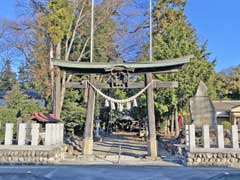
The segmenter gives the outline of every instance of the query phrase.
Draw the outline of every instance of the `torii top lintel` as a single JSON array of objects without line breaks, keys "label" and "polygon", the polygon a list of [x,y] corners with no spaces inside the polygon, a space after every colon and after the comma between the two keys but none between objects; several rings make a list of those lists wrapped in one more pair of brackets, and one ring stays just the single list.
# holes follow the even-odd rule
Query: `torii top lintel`
[{"label": "torii top lintel", "polygon": [[187,56],[185,57],[167,60],[139,63],[122,63],[118,64],[108,63],[99,63],[93,62],[95,63],[83,62],[78,62],[59,60],[53,59],[53,65],[60,68],[61,70],[72,73],[81,74],[106,74],[110,73],[115,70],[118,71],[126,71],[129,73],[150,73],[148,72],[155,73],[176,72],[185,64],[187,64],[193,56],[191,55],[192,56]]}]

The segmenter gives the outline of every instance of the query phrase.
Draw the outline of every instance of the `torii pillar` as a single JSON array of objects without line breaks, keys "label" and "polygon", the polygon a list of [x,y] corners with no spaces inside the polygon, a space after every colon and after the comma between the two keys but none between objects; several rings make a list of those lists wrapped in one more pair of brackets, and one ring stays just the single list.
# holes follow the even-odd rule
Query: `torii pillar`
[{"label": "torii pillar", "polygon": [[[84,132],[83,149],[82,151],[84,156],[89,156],[93,155],[93,131],[94,119],[95,101],[95,93],[94,89],[90,86],[88,88],[88,95],[87,110],[87,114],[85,126]],[[94,76],[90,75],[90,82],[93,83],[93,77]]]},{"label": "torii pillar", "polygon": [[[149,130],[148,147],[148,155],[149,155],[151,159],[156,160],[157,158],[157,148],[156,131],[155,119],[154,102],[153,85],[152,83],[147,90],[147,99],[148,117]],[[146,85],[152,82],[152,73],[147,73],[145,79],[145,81]]]}]

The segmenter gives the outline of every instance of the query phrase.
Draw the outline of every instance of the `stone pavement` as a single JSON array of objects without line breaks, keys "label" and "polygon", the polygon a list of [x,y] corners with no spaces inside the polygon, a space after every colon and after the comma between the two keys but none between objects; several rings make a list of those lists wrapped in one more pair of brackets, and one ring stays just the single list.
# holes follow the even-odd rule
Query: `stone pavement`
[{"label": "stone pavement", "polygon": [[105,135],[103,138],[102,142],[95,142],[94,145],[94,154],[98,156],[104,156],[106,157],[112,155],[118,155],[120,151],[122,155],[124,155],[139,158],[143,157],[147,155],[147,143],[139,138],[137,137],[136,133],[132,133],[120,132],[121,133],[116,133],[109,135]]},{"label": "stone pavement", "polygon": [[[177,158],[166,151],[164,149],[161,144],[159,144],[158,151],[158,155],[161,160],[155,161],[151,161],[147,159],[147,142],[137,136],[137,133],[131,132],[132,133],[126,132],[117,132],[119,133],[114,133],[110,135],[109,134],[105,134],[102,141],[100,142],[95,142],[94,145],[94,157],[96,157],[92,160],[93,164],[95,162],[100,162],[108,164],[110,163],[115,164],[120,162],[121,164],[138,165],[138,164],[143,165],[143,164],[148,165],[170,165],[175,166],[179,164],[176,164]],[[103,162],[106,161],[105,163]],[[89,163],[91,162],[86,162]]]},{"label": "stone pavement", "polygon": [[102,137],[102,141],[98,142],[94,142],[94,156],[85,157],[80,155],[78,158],[67,155],[63,163],[61,164],[80,165],[110,165],[114,164],[129,165],[135,165],[139,166],[143,165],[172,166],[179,166],[179,160],[168,152],[162,147],[163,145],[159,143],[158,152],[159,159],[156,161],[151,161],[147,156],[147,142],[137,136],[137,133],[121,132],[110,134],[104,134]]}]

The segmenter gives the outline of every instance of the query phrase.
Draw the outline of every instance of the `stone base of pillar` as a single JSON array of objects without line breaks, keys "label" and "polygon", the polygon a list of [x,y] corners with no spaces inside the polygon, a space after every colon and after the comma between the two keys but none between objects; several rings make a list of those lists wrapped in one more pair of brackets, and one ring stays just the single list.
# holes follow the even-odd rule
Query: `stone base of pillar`
[{"label": "stone base of pillar", "polygon": [[81,161],[90,162],[95,162],[96,160],[95,156],[93,155],[80,155],[79,158]]},{"label": "stone base of pillar", "polygon": [[83,155],[88,156],[94,155],[93,154],[93,139],[91,138],[84,138],[83,143],[83,153],[82,151]]},{"label": "stone base of pillar", "polygon": [[157,147],[157,140],[148,140],[148,155],[151,159],[152,160],[157,160],[157,156],[158,152]]}]

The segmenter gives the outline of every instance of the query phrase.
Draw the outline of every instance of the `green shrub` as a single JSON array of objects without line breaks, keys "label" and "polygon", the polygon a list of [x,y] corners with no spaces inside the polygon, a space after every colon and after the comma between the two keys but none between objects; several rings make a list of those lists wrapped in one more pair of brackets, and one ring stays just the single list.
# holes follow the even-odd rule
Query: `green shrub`
[{"label": "green shrub", "polygon": [[160,129],[161,131],[165,130],[165,129],[167,125],[167,120],[165,120],[161,122],[160,125]]},{"label": "green shrub", "polygon": [[36,102],[32,99],[28,99],[28,97],[21,92],[18,84],[15,84],[12,88],[12,90],[5,96],[6,106],[9,109],[13,109],[17,111],[17,112],[16,116],[21,118],[24,121],[29,120],[31,117],[32,112],[39,111],[44,111],[44,109]]},{"label": "green shrub", "polygon": [[4,138],[5,130],[5,124],[8,123],[14,123],[15,128],[16,128],[16,124],[17,120],[16,115],[17,117],[17,110],[13,109],[4,108],[0,108],[0,140],[1,142]]},{"label": "green shrub", "polygon": [[224,129],[230,129],[231,127],[231,123],[228,121],[223,121],[223,123],[222,124]]},{"label": "green shrub", "polygon": [[61,119],[63,120],[67,133],[71,134],[71,135],[75,134],[76,135],[82,135],[85,123],[86,117],[86,109],[84,105],[78,102],[78,101],[82,102],[81,99],[83,97],[82,94],[79,93],[79,91],[69,89],[66,91],[66,95],[64,101],[63,110],[61,115]]}]

